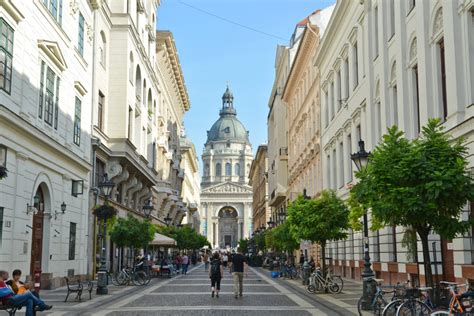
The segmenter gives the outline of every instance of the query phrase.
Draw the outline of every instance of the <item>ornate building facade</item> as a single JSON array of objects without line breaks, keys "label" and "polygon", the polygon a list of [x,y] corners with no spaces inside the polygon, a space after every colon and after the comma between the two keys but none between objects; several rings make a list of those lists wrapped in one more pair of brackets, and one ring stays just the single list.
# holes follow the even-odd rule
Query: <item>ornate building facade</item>
[{"label": "ornate building facade", "polygon": [[237,117],[237,113],[233,105],[234,96],[228,87],[222,98],[222,107],[219,114],[220,118],[216,121],[208,132],[207,139],[202,157],[204,172],[201,184],[201,233],[206,236],[213,246],[223,248],[227,246],[235,247],[240,239],[247,238],[252,230],[252,190],[249,184],[249,173],[253,158],[252,148],[248,136],[248,132]]},{"label": "ornate building facade", "polygon": [[271,211],[269,206],[268,185],[268,145],[260,145],[257,150],[257,152],[251,166],[249,178],[249,183],[252,187],[253,193],[253,226],[254,230],[259,229],[265,229],[271,218]]}]

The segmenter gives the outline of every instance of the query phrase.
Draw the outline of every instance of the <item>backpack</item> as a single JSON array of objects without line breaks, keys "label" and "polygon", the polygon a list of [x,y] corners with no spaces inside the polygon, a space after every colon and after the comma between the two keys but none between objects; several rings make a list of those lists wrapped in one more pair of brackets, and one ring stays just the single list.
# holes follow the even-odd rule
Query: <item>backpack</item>
[{"label": "backpack", "polygon": [[213,260],[211,264],[211,275],[214,277],[216,277],[220,275],[220,261],[218,260]]}]

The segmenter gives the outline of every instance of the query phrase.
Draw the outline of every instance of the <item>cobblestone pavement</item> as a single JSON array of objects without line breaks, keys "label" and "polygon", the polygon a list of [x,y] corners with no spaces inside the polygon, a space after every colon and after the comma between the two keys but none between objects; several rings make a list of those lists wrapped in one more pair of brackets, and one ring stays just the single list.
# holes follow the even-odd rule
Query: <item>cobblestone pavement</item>
[{"label": "cobblestone pavement", "polygon": [[356,310],[355,306],[360,292],[360,284],[353,282],[346,283],[344,293],[337,295],[322,294],[314,295],[306,293],[300,281],[273,279],[269,277],[269,272],[265,270],[252,268],[244,279],[244,292],[242,298],[235,299],[233,294],[232,277],[227,271],[222,281],[220,298],[212,298],[210,294],[210,280],[202,265],[190,269],[187,275],[180,275],[173,278],[153,279],[149,285],[144,287],[137,287],[131,286],[123,287],[109,286],[109,295],[99,296],[93,293],[90,301],[88,293],[84,294],[82,302],[78,302],[71,296],[68,303],[63,302],[66,293],[64,288],[40,292],[42,296],[48,304],[54,305],[53,310],[42,314],[50,316],[74,315],[95,316],[101,315],[118,316],[181,315],[247,315],[272,316],[289,315],[293,316],[314,315],[355,315]]}]

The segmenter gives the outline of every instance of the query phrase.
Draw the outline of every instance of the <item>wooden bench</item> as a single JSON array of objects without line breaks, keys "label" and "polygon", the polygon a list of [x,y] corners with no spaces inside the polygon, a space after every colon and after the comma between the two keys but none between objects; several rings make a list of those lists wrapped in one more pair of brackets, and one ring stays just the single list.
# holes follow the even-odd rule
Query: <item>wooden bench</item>
[{"label": "wooden bench", "polygon": [[79,281],[77,281],[77,284],[71,284],[71,282],[68,277],[64,277],[67,287],[67,295],[64,302],[67,302],[68,296],[69,298],[70,293],[76,293],[76,299],[79,301],[81,301],[81,297],[83,289],[83,284]]}]

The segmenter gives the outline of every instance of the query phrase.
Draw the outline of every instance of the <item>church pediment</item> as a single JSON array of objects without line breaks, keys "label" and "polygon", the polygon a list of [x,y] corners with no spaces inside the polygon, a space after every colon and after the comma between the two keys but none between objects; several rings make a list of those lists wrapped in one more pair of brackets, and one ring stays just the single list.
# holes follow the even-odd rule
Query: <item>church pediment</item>
[{"label": "church pediment", "polygon": [[240,193],[244,193],[248,194],[253,192],[252,191],[251,187],[243,185],[236,184],[231,182],[225,182],[227,183],[218,184],[202,190],[202,194],[211,193],[223,193],[227,194]]}]

